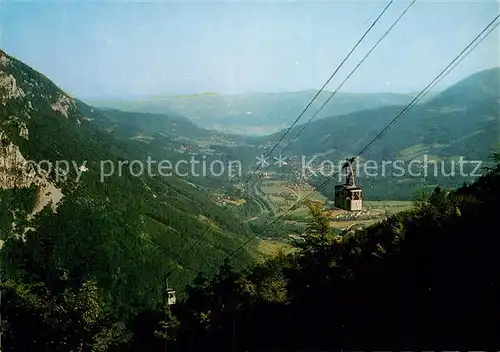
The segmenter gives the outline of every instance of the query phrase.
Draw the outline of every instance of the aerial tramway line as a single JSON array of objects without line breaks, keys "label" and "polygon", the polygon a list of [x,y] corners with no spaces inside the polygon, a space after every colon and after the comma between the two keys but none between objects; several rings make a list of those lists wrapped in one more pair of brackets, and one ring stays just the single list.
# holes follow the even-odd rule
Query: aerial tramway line
[{"label": "aerial tramway line", "polygon": [[[355,160],[377,141],[396,123],[411,109],[435,86],[445,77],[466,57],[476,49],[478,45],[488,37],[500,24],[500,22],[495,23],[500,17],[500,13],[446,66],[419,94],[398,113],[384,129],[379,133],[364,147],[356,155],[356,156],[348,160]],[[261,231],[264,232],[274,224],[281,219],[316,192],[321,189],[333,179],[339,173],[337,172],[328,177],[325,181],[315,188],[303,198],[298,201],[278,218],[276,218]],[[253,236],[239,247],[215,265],[212,266],[210,272],[212,272],[222,263],[233,256],[238,251],[243,248],[257,236]]]},{"label": "aerial tramway line", "polygon": [[[347,205],[352,209],[361,206],[361,194],[360,190],[355,183],[354,170],[352,166],[355,160],[377,141],[412,108],[433,88],[447,75],[497,28],[500,22],[494,23],[500,18],[499,14],[450,62],[450,63],[409,103],[389,122],[389,124],[352,158],[347,160],[343,168],[349,170],[346,185],[341,185],[336,187],[336,195],[338,190],[337,204],[347,206],[345,202],[348,195],[351,202]],[[326,104],[375,48],[380,43],[416,0],[413,0],[410,4],[389,29],[361,61],[342,84],[334,91],[329,99],[320,108],[283,150],[285,150],[302,132],[317,115]],[[321,189],[333,179],[339,173],[337,172],[327,178],[326,180],[304,197],[300,199],[285,212],[268,224],[261,232],[264,232],[316,192]],[[215,269],[231,257],[257,237],[256,235],[246,241],[235,250],[214,265],[210,266],[209,273],[213,273]],[[271,150],[270,155],[304,113],[332,78],[332,76],[308,105],[303,112]],[[367,32],[371,29],[392,2],[391,1]],[[192,249],[199,242],[200,238],[189,248]],[[175,303],[175,291],[170,289],[174,298],[173,302]],[[353,203],[353,201],[359,197],[359,204]],[[166,281],[172,273],[166,274]],[[355,193],[345,193],[346,189]],[[359,191],[359,195],[355,195],[356,192]],[[360,41],[361,41],[367,33],[366,32]],[[257,168],[250,177],[254,174]]]},{"label": "aerial tramway line", "polygon": [[[302,117],[321,93],[334,77],[356,49],[375,26],[388,9],[394,0],[390,0],[381,12],[368,28],[350,51],[341,62],[332,74],[323,85],[291,125],[274,145],[264,158],[267,159],[276,149],[286,136]],[[263,166],[259,164],[245,181],[242,187],[231,197],[237,197],[252,178],[255,173]],[[194,243],[183,253],[188,253],[203,239],[204,235],[208,233],[211,227],[208,227],[206,231],[194,241]],[[228,208],[230,204],[226,204],[219,213],[215,216],[215,220],[219,218]],[[173,270],[166,275],[167,279],[173,274]],[[383,38],[392,29],[393,25],[384,35]],[[395,21],[397,22],[403,16],[401,16]],[[413,0],[408,9],[416,0]],[[356,69],[361,65],[359,63]],[[180,255],[181,259],[184,255]],[[380,39],[376,45],[381,41]],[[365,56],[365,60],[366,58],[368,55]],[[260,175],[262,175],[261,171]]]}]

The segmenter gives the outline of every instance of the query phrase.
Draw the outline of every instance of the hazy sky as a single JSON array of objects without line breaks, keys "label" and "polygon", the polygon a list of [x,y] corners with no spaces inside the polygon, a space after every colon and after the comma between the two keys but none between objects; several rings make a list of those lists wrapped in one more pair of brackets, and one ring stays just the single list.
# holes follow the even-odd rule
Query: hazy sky
[{"label": "hazy sky", "polygon": [[[68,92],[84,99],[197,93],[202,92],[236,93],[254,91],[293,91],[320,87],[388,2],[384,1],[321,1],[223,2],[219,1],[175,2],[87,2],[66,1],[52,2],[23,2],[5,1],[1,3],[1,46],[3,50],[43,73]],[[347,83],[342,91],[359,92],[407,92],[420,90],[500,11],[498,1],[440,1],[419,0]],[[438,88],[442,88],[476,71],[499,65],[499,28],[451,74]],[[410,2],[396,0],[353,57],[328,88],[333,90]]]}]

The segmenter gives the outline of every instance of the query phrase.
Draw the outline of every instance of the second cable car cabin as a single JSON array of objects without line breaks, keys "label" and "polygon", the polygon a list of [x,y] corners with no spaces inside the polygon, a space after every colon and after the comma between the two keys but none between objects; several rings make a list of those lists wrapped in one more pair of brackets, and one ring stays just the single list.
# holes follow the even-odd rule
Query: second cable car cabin
[{"label": "second cable car cabin", "polygon": [[167,303],[168,305],[172,305],[176,304],[176,294],[175,290],[168,288],[167,289],[166,293],[167,297]]},{"label": "second cable car cabin", "polygon": [[164,300],[169,306],[172,305],[176,304],[176,291],[173,289],[169,287],[167,277],[165,277],[164,282]]},{"label": "second cable car cabin", "polygon": [[358,211],[362,210],[362,189],[358,187],[355,182],[355,171],[354,164],[355,158],[347,159],[347,162],[343,165],[342,169],[347,170],[346,179],[346,183],[342,185],[336,185],[334,191],[334,203],[335,207],[350,211]]}]

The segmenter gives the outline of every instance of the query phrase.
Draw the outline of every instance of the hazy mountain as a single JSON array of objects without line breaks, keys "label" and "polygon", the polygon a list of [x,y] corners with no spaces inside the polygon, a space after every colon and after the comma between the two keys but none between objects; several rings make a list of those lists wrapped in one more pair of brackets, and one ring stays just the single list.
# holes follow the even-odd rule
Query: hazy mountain
[{"label": "hazy mountain", "polygon": [[[366,151],[365,157],[378,159],[401,157],[405,158],[418,157],[424,154],[446,157],[464,156],[470,158],[485,158],[500,140],[500,118],[499,114],[500,80],[500,68],[493,68],[472,75],[416,106],[406,114],[376,143]],[[349,114],[328,117],[311,123],[291,146],[292,153],[309,155],[324,153],[343,158],[357,153],[391,121],[405,107],[401,105],[359,111]],[[277,140],[285,131],[281,131],[270,138],[262,138],[261,142]],[[288,135],[291,139],[303,126],[296,126]]]},{"label": "hazy mountain", "polygon": [[196,137],[206,137],[210,132],[200,127],[185,117],[172,115],[151,113],[140,113],[124,111],[116,109],[111,109],[101,108],[97,110],[107,118],[117,124],[124,128],[128,128],[132,130],[140,130],[147,133],[161,133],[173,137],[183,136],[195,138]]},{"label": "hazy mountain", "polygon": [[[202,128],[221,130],[244,135],[262,135],[272,133],[289,126],[296,118],[317,92],[313,90],[278,93],[252,93],[236,95],[221,95],[213,93],[168,97],[160,97],[140,100],[122,101],[93,101],[89,103],[99,107],[110,107],[130,111],[186,116]],[[411,99],[412,95],[383,93],[369,94],[337,93],[318,116],[318,119],[329,116],[350,113],[356,111],[390,105],[404,104]],[[307,116],[312,114],[327,100],[331,93],[324,91],[315,101],[311,107]]]}]

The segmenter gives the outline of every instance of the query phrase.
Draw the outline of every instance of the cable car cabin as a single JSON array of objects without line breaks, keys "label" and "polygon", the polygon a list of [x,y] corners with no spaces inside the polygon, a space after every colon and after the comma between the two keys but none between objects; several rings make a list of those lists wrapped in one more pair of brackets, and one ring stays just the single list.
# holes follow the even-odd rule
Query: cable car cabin
[{"label": "cable car cabin", "polygon": [[167,303],[168,305],[172,305],[176,304],[176,294],[175,290],[171,289],[167,289]]},{"label": "cable car cabin", "polygon": [[335,188],[335,194],[334,203],[335,207],[350,211],[358,211],[362,210],[362,189],[356,186],[336,185]]},{"label": "cable car cabin", "polygon": [[362,189],[356,186],[355,179],[355,157],[350,159],[346,159],[346,163],[343,165],[342,169],[347,171],[346,178],[346,183],[343,185],[339,185],[335,186],[334,195],[334,203],[335,207],[350,211],[358,211],[362,210],[362,196],[361,198]]}]

